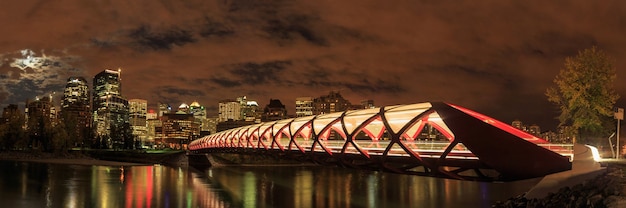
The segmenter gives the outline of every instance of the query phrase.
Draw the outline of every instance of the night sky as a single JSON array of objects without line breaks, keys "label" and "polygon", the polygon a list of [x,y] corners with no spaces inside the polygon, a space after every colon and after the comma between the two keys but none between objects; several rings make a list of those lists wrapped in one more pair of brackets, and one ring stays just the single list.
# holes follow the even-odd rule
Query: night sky
[{"label": "night sky", "polygon": [[[373,98],[376,105],[407,104],[429,101],[445,101],[469,108],[507,123],[517,118],[528,124],[540,124],[546,131],[558,124],[556,107],[548,103],[544,94],[568,56],[574,56],[581,50],[596,45],[614,59],[617,72],[616,88],[621,97],[626,97],[626,84],[623,80],[626,62],[626,1],[424,1],[411,0],[383,1],[352,0],[280,1],[258,0],[183,0],[102,0],[98,1],[70,0],[22,0],[0,2],[0,104],[18,103],[54,92],[59,98],[68,76],[84,76],[91,84],[93,76],[104,69],[122,69],[123,95],[130,99],[139,98],[148,100],[150,107],[161,101],[175,106],[196,101],[209,108],[209,116],[216,116],[217,101],[244,95],[264,106],[272,99],[280,99],[287,107],[289,114],[295,114],[294,99],[301,96],[319,97],[335,90],[354,103]],[[625,98],[620,98],[618,106],[626,107]]]}]

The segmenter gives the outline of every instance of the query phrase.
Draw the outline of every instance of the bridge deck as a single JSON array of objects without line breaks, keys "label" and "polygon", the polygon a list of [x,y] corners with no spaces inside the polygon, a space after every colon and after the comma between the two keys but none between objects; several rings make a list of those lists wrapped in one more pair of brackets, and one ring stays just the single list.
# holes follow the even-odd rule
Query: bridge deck
[{"label": "bridge deck", "polygon": [[[273,154],[292,153],[300,153],[326,159],[339,161],[348,157],[374,159],[369,162],[386,161],[391,157],[402,160],[405,164],[394,164],[406,170],[418,165],[424,166],[425,171],[440,172],[454,177],[466,170],[477,167],[490,167],[506,178],[523,179],[542,176],[548,174],[571,169],[572,153],[572,145],[551,144],[547,141],[489,117],[453,104],[438,102],[430,102],[341,112],[267,122],[223,131],[192,141],[189,145],[190,153],[215,152],[212,150],[229,151],[222,148],[247,149],[255,151],[267,151]],[[442,163],[459,164],[454,171],[440,167]],[[485,165],[466,165],[478,162]],[[385,167],[391,166],[387,163],[378,165]]]},{"label": "bridge deck", "polygon": [[[407,141],[402,143],[421,157],[438,158],[443,154],[449,143],[420,141]],[[346,142],[342,140],[330,140],[320,141],[323,147],[312,148],[312,142],[310,140],[297,145],[301,147],[304,152],[326,152],[325,148],[330,152],[334,154],[341,153]],[[359,148],[368,155],[383,155],[387,147],[392,142],[388,140],[373,141],[361,140],[356,141]],[[567,157],[572,161],[573,159],[573,144],[540,144],[538,145],[544,148],[550,150]],[[447,154],[446,158],[467,159],[477,159],[479,158],[466,148],[461,145],[456,147]],[[289,148],[289,139],[281,139],[276,142],[281,146],[265,144],[268,149],[284,150],[286,149],[298,149],[293,146]],[[394,156],[404,156],[408,157],[412,156],[399,146],[396,145],[390,149],[387,155]],[[355,148],[346,148],[344,155],[345,154],[362,154]],[[224,145],[226,146],[236,148],[236,147],[245,148],[256,148],[240,144],[238,145]]]}]

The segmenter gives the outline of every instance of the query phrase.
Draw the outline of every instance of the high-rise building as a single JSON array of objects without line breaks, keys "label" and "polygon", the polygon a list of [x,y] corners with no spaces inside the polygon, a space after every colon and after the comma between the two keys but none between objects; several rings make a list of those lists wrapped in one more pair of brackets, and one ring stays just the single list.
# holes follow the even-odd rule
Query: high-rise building
[{"label": "high-rise building", "polygon": [[287,111],[285,107],[280,100],[276,99],[270,99],[270,100],[269,104],[265,106],[262,117],[262,121],[264,122],[269,121],[273,121],[277,120],[286,119],[287,117]]},{"label": "high-rise building", "polygon": [[147,100],[141,99],[129,99],[129,120],[132,131],[132,135],[137,139],[143,144],[150,143],[150,141],[147,141]]},{"label": "high-rise building", "polygon": [[109,148],[127,148],[132,147],[133,143],[130,129],[128,100],[122,97],[121,89],[121,70],[116,71],[108,69],[96,75],[93,80],[93,98],[92,107],[93,112],[95,135],[101,139],[100,145]]},{"label": "high-rise building", "polygon": [[157,144],[157,140],[155,140],[155,134],[156,134],[155,130],[156,126],[161,127],[161,121],[157,119],[159,119],[158,114],[155,110],[151,109],[149,109],[146,115],[146,128],[147,126],[146,133],[146,142],[143,143],[143,146],[149,148],[154,148]]},{"label": "high-rise building", "polygon": [[207,128],[208,134],[212,134],[217,133],[218,118],[216,117],[208,117],[207,119],[207,123],[205,124]]},{"label": "high-rise building", "polygon": [[259,111],[259,106],[257,102],[253,100],[248,100],[246,96],[236,98],[237,102],[239,102],[240,106],[240,118],[237,120],[241,120],[255,122],[260,122],[260,117],[261,115]]},{"label": "high-rise building", "polygon": [[337,112],[345,111],[350,109],[352,105],[349,101],[343,98],[339,92],[331,91],[329,95],[323,96],[313,99],[313,114],[316,115],[332,113]]},{"label": "high-rise building", "polygon": [[242,118],[243,120],[253,122],[260,123],[261,118],[261,114],[259,110],[259,106],[257,102],[256,101],[248,100],[245,105],[242,105]]},{"label": "high-rise building", "polygon": [[162,130],[162,121],[159,119],[163,118],[161,116],[158,120],[156,117],[153,119],[148,119],[147,122],[147,141],[150,141],[146,143],[144,143],[144,146],[147,146],[151,148],[155,148],[164,147],[163,142],[161,137],[157,137],[156,133],[157,129]]},{"label": "high-rise building", "polygon": [[68,132],[68,136],[73,138],[75,142],[78,142],[84,144],[89,142],[92,121],[91,114],[91,110],[89,90],[88,84],[85,78],[81,77],[70,77],[67,81],[64,91],[61,107],[61,118],[66,125],[71,125],[75,132]]},{"label": "high-rise building", "polygon": [[218,109],[218,122],[224,122],[230,120],[236,121],[241,120],[241,103],[238,101],[230,99],[226,99],[228,100],[223,100],[219,102]]},{"label": "high-rise building", "polygon": [[200,123],[196,122],[195,118],[191,114],[179,113],[172,113],[168,114],[164,114],[161,119],[163,124],[159,127],[155,127],[155,136],[160,142],[167,147],[174,149],[186,149],[186,145],[191,141],[198,138],[200,134]]},{"label": "high-rise building", "polygon": [[189,113],[193,115],[196,120],[196,122],[200,122],[200,131],[209,131],[209,129],[207,117],[207,112],[204,106],[201,106],[196,100],[189,105]]},{"label": "high-rise building", "polygon": [[310,97],[299,97],[297,98],[296,99],[295,107],[296,113],[296,117],[304,117],[313,115],[313,99]]},{"label": "high-rise building", "polygon": [[70,77],[67,81],[64,91],[62,102],[62,106],[61,106],[63,110],[68,109],[74,107],[82,108],[87,107],[88,109],[90,105],[89,94],[89,87],[87,82],[84,77]]}]

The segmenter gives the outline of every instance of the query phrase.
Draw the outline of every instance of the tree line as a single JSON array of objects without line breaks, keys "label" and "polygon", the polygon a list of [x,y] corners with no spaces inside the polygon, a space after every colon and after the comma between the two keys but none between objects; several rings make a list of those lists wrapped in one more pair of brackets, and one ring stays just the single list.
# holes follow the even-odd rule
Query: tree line
[{"label": "tree line", "polygon": [[62,114],[58,122],[54,122],[50,119],[40,116],[26,120],[24,114],[20,112],[9,113],[4,123],[0,124],[0,150],[30,150],[54,153],[65,153],[74,148],[113,149],[134,149],[137,145],[134,137],[131,132],[129,123],[121,126],[113,126],[109,127],[111,131],[110,135],[115,135],[120,139],[115,139],[108,135],[99,136],[95,136],[90,128],[77,128],[77,118],[68,115]]}]

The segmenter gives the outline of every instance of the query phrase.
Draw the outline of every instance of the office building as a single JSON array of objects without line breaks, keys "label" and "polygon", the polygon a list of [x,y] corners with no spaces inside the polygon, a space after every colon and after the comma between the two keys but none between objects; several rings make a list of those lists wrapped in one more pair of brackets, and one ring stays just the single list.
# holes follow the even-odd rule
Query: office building
[{"label": "office building", "polygon": [[242,120],[241,115],[241,103],[238,101],[230,99],[226,99],[228,100],[223,100],[219,102],[218,107],[218,118],[219,118],[218,122],[224,122],[230,120],[236,121],[241,120]]},{"label": "office building", "polygon": [[129,105],[128,100],[122,97],[121,74],[121,70],[113,70],[107,69],[96,75],[93,80],[93,98],[92,106],[94,122],[93,126],[96,136],[99,141],[101,147],[112,148],[127,148],[132,147],[133,143],[129,120]]},{"label": "office building", "polygon": [[310,97],[300,97],[296,98],[295,108],[296,112],[296,117],[301,117],[312,116],[313,114],[313,99]]},{"label": "office building", "polygon": [[328,95],[320,97],[313,99],[313,114],[316,115],[325,114],[344,111],[351,109],[352,105],[349,101],[343,98],[339,92],[331,91]]},{"label": "office building", "polygon": [[186,149],[187,144],[191,141],[195,139],[199,138],[200,132],[200,123],[197,122],[192,114],[178,113],[170,113],[168,114],[163,114],[161,119],[162,123],[160,127],[155,127],[155,140],[158,140],[164,147],[168,147],[174,149]]},{"label": "office building", "polygon": [[61,119],[65,125],[71,125],[74,132],[67,132],[69,137],[77,143],[81,145],[76,144],[76,146],[91,145],[91,123],[92,123],[89,86],[85,78],[81,77],[70,77],[67,81],[61,102]]},{"label": "office building", "polygon": [[129,99],[129,120],[132,131],[132,135],[142,144],[151,143],[148,139],[147,134],[147,100],[141,99]]}]

